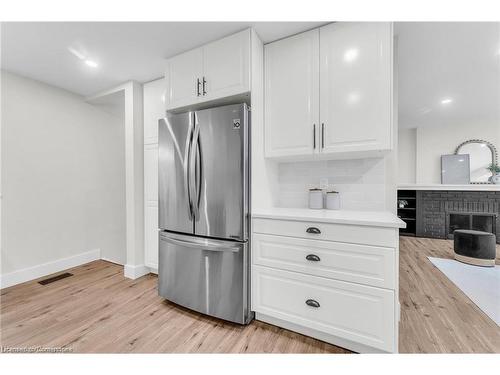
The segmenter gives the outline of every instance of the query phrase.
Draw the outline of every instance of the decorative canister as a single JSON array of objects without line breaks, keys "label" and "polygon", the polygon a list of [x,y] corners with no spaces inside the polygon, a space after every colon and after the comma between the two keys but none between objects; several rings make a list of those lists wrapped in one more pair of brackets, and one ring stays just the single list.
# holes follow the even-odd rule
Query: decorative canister
[{"label": "decorative canister", "polygon": [[340,209],[340,194],[336,191],[328,191],[326,194],[326,208],[330,210],[336,210]]},{"label": "decorative canister", "polygon": [[322,209],[323,207],[323,190],[318,188],[311,188],[313,189],[309,189],[309,208],[312,209]]}]

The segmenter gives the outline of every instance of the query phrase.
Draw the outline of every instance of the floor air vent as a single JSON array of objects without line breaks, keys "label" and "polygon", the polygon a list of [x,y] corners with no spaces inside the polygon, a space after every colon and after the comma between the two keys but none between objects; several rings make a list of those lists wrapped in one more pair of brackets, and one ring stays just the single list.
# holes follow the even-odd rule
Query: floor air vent
[{"label": "floor air vent", "polygon": [[44,280],[39,281],[38,283],[42,285],[46,285],[54,282],[68,277],[73,276],[73,274],[67,272],[56,276],[48,278]]}]

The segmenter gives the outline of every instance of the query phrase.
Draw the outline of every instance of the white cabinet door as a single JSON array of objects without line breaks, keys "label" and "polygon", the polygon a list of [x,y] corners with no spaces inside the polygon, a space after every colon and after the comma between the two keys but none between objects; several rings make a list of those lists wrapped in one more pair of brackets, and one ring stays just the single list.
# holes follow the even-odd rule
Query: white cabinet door
[{"label": "white cabinet door", "polygon": [[322,153],[332,153],[356,151],[368,151],[389,150],[392,146],[391,95],[392,91],[392,24],[379,22],[381,23],[335,23],[320,28],[320,117],[322,125]]},{"label": "white cabinet door", "polygon": [[145,265],[153,269],[157,269],[158,265],[158,120],[165,116],[165,111],[166,83],[165,79],[160,79],[144,84],[143,88],[144,112],[144,191],[145,213],[144,227],[145,233]]},{"label": "white cabinet door", "polygon": [[392,352],[396,350],[395,341],[394,291],[324,278],[307,275],[254,265],[252,269],[252,309],[256,312],[280,319],[305,327],[385,351]]},{"label": "white cabinet door", "polygon": [[145,264],[146,266],[155,270],[158,270],[158,252],[159,248],[158,229],[158,206],[146,206],[145,209]]},{"label": "white cabinet door", "polygon": [[174,57],[168,60],[165,77],[168,89],[166,100],[167,98],[166,109],[186,106],[197,102],[202,94],[201,82],[203,67],[203,48],[198,48]]},{"label": "white cabinet door", "polygon": [[319,150],[319,30],[317,29],[265,45],[265,157],[273,157],[311,155]]},{"label": "white cabinet door", "polygon": [[203,75],[202,79],[204,80],[202,100],[211,100],[248,92],[250,91],[250,28],[238,33],[206,45],[203,48]]},{"label": "white cabinet door", "polygon": [[276,268],[329,278],[372,286],[393,289],[395,285],[395,248],[389,248],[347,243],[294,238],[276,235],[267,235],[255,233],[252,236],[252,264]]},{"label": "white cabinet door", "polygon": [[165,79],[159,79],[154,81],[144,84],[143,88],[144,92],[143,96],[144,106],[143,105],[144,113],[144,144],[158,143],[158,119],[165,117],[166,84]]},{"label": "white cabinet door", "polygon": [[158,268],[158,144],[150,144],[144,146],[144,180],[145,186],[144,190],[145,198],[145,265],[152,268]]},{"label": "white cabinet door", "polygon": [[144,191],[146,203],[150,202],[149,203],[157,205],[158,199],[158,144],[150,144],[144,146],[144,175],[145,187]]}]

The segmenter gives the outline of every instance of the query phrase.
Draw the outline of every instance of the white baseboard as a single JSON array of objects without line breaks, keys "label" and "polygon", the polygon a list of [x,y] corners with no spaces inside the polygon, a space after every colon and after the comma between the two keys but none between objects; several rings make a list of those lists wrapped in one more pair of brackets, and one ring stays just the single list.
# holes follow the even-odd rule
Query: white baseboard
[{"label": "white baseboard", "polygon": [[358,353],[388,353],[382,350],[336,336],[290,322],[264,314],[262,314],[255,312],[255,320],[261,321],[280,327],[303,334],[304,335],[315,338]]},{"label": "white baseboard", "polygon": [[113,263],[118,265],[122,266],[126,265],[122,262],[116,261],[116,260],[101,256],[101,258],[100,259],[107,262]]},{"label": "white baseboard", "polygon": [[144,265],[132,265],[126,264],[124,267],[124,276],[131,279],[136,279],[150,273],[150,268]]},{"label": "white baseboard", "polygon": [[0,288],[4,288],[32,280],[71,268],[93,261],[101,259],[100,249],[96,249],[73,256],[61,259],[31,267],[0,275]]}]

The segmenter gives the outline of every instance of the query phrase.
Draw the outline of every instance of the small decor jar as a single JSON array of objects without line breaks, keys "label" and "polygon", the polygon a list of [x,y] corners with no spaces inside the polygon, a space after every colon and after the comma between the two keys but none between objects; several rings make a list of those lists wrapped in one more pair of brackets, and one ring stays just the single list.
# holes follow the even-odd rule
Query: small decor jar
[{"label": "small decor jar", "polygon": [[335,191],[328,191],[326,194],[326,208],[330,210],[336,210],[340,209],[340,196],[339,192]]},{"label": "small decor jar", "polygon": [[318,188],[311,188],[313,189],[309,189],[309,208],[312,209],[322,209],[323,207],[323,190]]}]

